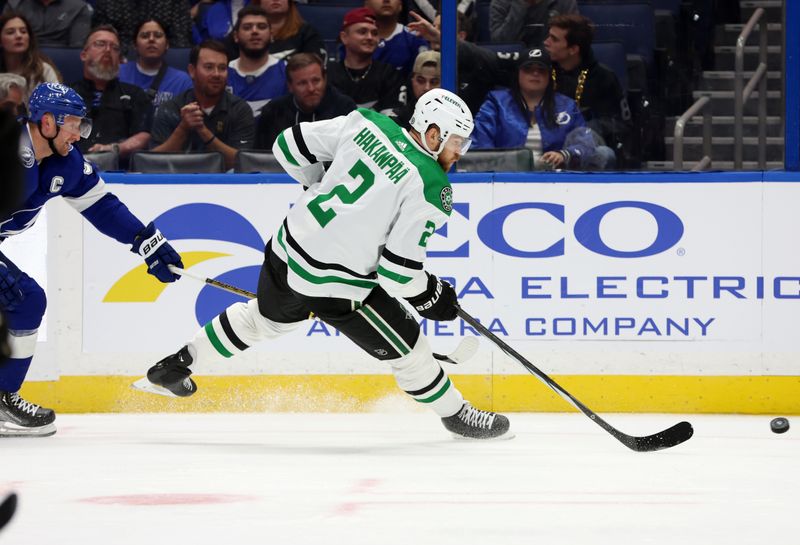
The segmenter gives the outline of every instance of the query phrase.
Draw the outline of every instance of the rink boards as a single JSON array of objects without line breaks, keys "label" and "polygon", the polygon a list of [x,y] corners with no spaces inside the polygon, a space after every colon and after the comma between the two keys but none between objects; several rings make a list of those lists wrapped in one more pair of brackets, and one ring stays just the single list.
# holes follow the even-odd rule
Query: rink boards
[{"label": "rink boards", "polygon": [[[796,320],[800,306],[800,260],[795,239],[800,226],[795,204],[800,201],[800,179],[787,174],[739,173],[721,175],[624,174],[592,175],[455,175],[453,212],[448,226],[429,238],[428,270],[451,280],[460,295],[462,307],[596,410],[675,412],[800,412]],[[147,275],[138,257],[94,230],[62,202],[48,207],[46,266],[49,301],[46,341],[41,343],[34,378],[62,378],[56,383],[30,384],[69,410],[262,410],[363,410],[397,391],[386,367],[365,355],[325,324],[311,321],[280,340],[267,342],[241,357],[200,370],[204,397],[181,405],[154,403],[126,390],[131,376],[142,374],[153,361],[172,351],[237,297],[188,279],[165,287]],[[109,187],[143,220],[153,219],[180,253],[188,270],[254,291],[265,244],[301,190],[280,175],[199,176],[113,175]],[[517,365],[482,341],[480,352],[465,366],[447,368],[463,391],[484,406],[502,410],[564,410],[568,407]],[[436,352],[449,352],[471,329],[460,322],[422,324]]]}]

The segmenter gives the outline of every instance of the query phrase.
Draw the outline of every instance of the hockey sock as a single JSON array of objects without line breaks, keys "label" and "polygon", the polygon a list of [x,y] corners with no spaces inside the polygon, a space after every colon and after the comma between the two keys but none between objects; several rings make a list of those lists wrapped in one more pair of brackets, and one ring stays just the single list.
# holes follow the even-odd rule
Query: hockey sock
[{"label": "hockey sock", "polygon": [[199,361],[215,361],[221,358],[229,358],[240,353],[264,339],[278,337],[296,328],[302,322],[288,323],[279,323],[268,319],[259,313],[257,301],[255,299],[245,303],[236,303],[232,305],[205,325],[202,329],[198,331],[188,344],[189,351],[195,365]]},{"label": "hockey sock", "polygon": [[410,353],[400,358],[387,361],[391,366],[398,385],[402,389],[416,401],[427,405],[441,417],[448,417],[454,415],[462,408],[464,401],[462,394],[455,386],[433,356],[429,345],[424,335],[420,334],[414,347]]},{"label": "hockey sock", "polygon": [[38,329],[31,331],[10,331],[10,339],[11,357],[4,362],[0,362],[0,391],[13,392],[17,392],[23,383],[29,369],[35,349],[38,335]]}]

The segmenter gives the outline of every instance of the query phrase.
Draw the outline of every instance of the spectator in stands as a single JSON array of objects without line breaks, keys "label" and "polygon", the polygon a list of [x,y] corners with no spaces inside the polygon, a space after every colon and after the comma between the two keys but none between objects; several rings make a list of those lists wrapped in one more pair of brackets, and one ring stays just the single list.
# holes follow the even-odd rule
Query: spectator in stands
[{"label": "spectator in stands", "polygon": [[97,0],[93,20],[93,25],[112,24],[118,31],[123,49],[123,54],[130,52],[135,44],[137,32],[142,20],[153,19],[160,21],[163,26],[163,30],[167,32],[167,39],[172,47],[185,48],[192,46],[191,35],[190,5],[188,0]]},{"label": "spectator in stands", "polygon": [[252,110],[246,101],[226,91],[228,65],[224,44],[215,40],[206,40],[194,47],[190,54],[189,70],[194,86],[161,106],[156,113],[152,133],[153,151],[166,152],[197,151],[217,151],[223,154],[227,167],[232,169],[238,149],[251,149],[254,138],[254,122]]},{"label": "spectator in stands", "polygon": [[301,52],[317,54],[326,62],[327,54],[323,39],[314,27],[305,22],[300,15],[294,0],[263,0],[262,7],[266,10],[270,23],[272,38],[269,54],[279,59],[286,59],[292,54]]},{"label": "spectator in stands", "polygon": [[25,96],[27,84],[24,78],[16,74],[8,73],[0,73],[0,110],[10,113],[15,117],[20,117],[26,115]]},{"label": "spectator in stands", "polygon": [[402,11],[402,0],[365,0],[365,6],[374,12],[379,40],[374,55],[374,59],[392,66],[401,71],[404,76],[410,73],[418,53],[429,48],[428,43],[399,22],[399,18]]},{"label": "spectator in stands", "polygon": [[480,109],[475,119],[475,129],[472,135],[473,149],[512,148],[527,148],[531,150],[537,167],[545,169],[585,166],[594,154],[594,141],[574,100],[554,91],[550,75],[552,67],[548,54],[543,48],[535,48],[521,56],[516,80],[510,89],[492,91]]},{"label": "spectator in stands", "polygon": [[[467,41],[469,20],[464,16],[457,16],[458,28],[457,59],[458,93],[474,114],[479,110],[490,90],[497,86],[509,86],[517,76],[517,67],[518,53],[495,52]],[[414,12],[409,12],[414,21],[408,27],[428,40],[434,50],[440,50],[440,17],[436,17],[433,24]]]},{"label": "spectator in stands", "polygon": [[623,144],[630,131],[628,124],[630,113],[624,93],[614,72],[596,61],[591,48],[593,29],[590,19],[579,15],[561,15],[551,19],[547,37],[544,44],[555,66],[552,75],[555,85],[555,90],[574,99],[580,108],[587,123],[603,140],[597,151],[598,155],[604,156],[603,169],[615,166],[617,158],[614,150],[622,152]]},{"label": "spectator in stands", "polygon": [[25,80],[27,87],[23,90],[23,94],[26,98],[36,85],[45,82],[61,82],[60,76],[51,60],[40,52],[37,43],[36,36],[32,33],[30,25],[23,16],[12,12],[8,12],[0,16],[0,72],[8,72],[22,76]]},{"label": "spectator in stands", "polygon": [[496,43],[523,43],[528,47],[542,43],[547,35],[547,25],[549,20],[556,15],[579,13],[576,0],[491,0],[489,21],[491,40]]},{"label": "spectator in stands", "polygon": [[137,86],[122,82],[118,79],[120,62],[120,40],[115,28],[110,25],[101,25],[92,29],[80,54],[84,67],[84,79],[71,85],[74,90],[79,93],[89,108],[89,116],[93,123],[91,135],[75,144],[83,153],[90,152],[116,151],[121,160],[126,159],[134,152],[146,148],[150,138],[150,128],[152,121],[152,104],[142,89]]},{"label": "spectator in stands", "polygon": [[92,8],[82,0],[8,0],[3,12],[11,11],[23,15],[29,23],[41,46],[48,47],[82,47],[91,27]]},{"label": "spectator in stands", "polygon": [[285,129],[305,121],[317,121],[346,115],[356,109],[356,104],[352,99],[327,84],[326,72],[321,58],[313,53],[296,53],[289,58],[286,69],[288,86],[290,94],[271,101],[264,107],[257,123],[256,136],[256,148],[270,150],[279,133]]},{"label": "spectator in stands", "polygon": [[136,38],[135,42],[136,60],[121,65],[119,78],[121,82],[132,84],[142,88],[153,103],[155,108],[186,90],[192,88],[192,80],[186,72],[174,68],[167,65],[164,58],[169,47],[168,34],[163,23],[156,19],[150,18],[139,23],[135,32]]},{"label": "spectator in stands", "polygon": [[[201,0],[190,11],[191,16],[195,23],[193,29],[193,38],[196,43],[203,40],[212,39],[223,41],[233,31],[233,23],[239,10],[245,6],[245,0]],[[254,5],[260,5],[260,1],[256,0],[250,3]]]},{"label": "spectator in stands", "polygon": [[343,22],[340,38],[346,52],[345,58],[337,62],[328,64],[328,82],[354,100],[359,107],[370,108],[388,114],[394,108],[400,105],[399,96],[402,79],[401,74],[392,66],[372,58],[378,44],[378,32],[374,12],[367,7],[353,9],[346,13]]},{"label": "spectator in stands", "polygon": [[240,57],[229,63],[230,72],[228,77],[231,93],[248,101],[256,117],[260,114],[261,108],[272,99],[286,94],[286,62],[269,55],[269,48],[271,37],[270,26],[266,11],[261,6],[246,6],[239,12],[233,34],[240,51]]},{"label": "spectator in stands", "polygon": [[441,88],[440,52],[429,50],[420,53],[416,58],[408,84],[404,86],[405,92],[401,92],[401,97],[405,94],[405,104],[392,112],[391,116],[396,123],[404,127],[408,127],[418,99],[424,93],[434,88]]}]

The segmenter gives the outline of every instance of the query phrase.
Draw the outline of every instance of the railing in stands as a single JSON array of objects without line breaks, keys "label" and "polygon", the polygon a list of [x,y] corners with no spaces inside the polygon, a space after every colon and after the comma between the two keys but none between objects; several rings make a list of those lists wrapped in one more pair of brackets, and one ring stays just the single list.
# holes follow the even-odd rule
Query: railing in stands
[{"label": "railing in stands", "polygon": [[703,114],[703,157],[691,170],[696,171],[707,170],[711,166],[712,142],[712,120],[710,107],[708,107],[711,101],[710,96],[704,95],[697,99],[694,103],[676,122],[674,132],[673,157],[673,166],[675,171],[679,171],[683,170],[683,144],[685,127],[691,118],[702,110]]},{"label": "railing in stands", "polygon": [[[763,17],[765,12],[763,8],[757,8],[750,18],[737,39],[735,57],[734,102],[734,165],[737,170],[742,168],[743,158],[743,128],[744,106],[757,84],[759,89],[758,104],[758,123],[759,169],[766,169],[766,129],[767,107],[767,23],[758,21]],[[755,72],[745,86],[744,82],[744,50],[746,42],[757,24],[759,28],[759,64]]]}]

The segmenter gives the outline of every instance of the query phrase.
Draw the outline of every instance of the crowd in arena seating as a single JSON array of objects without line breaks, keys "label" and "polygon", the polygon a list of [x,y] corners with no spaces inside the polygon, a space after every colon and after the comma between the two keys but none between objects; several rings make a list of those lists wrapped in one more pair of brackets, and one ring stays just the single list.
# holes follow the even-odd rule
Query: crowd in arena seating
[{"label": "crowd in arena seating", "polygon": [[[94,127],[91,137],[79,144],[84,153],[114,152],[124,169],[131,154],[144,150],[159,152],[218,151],[227,168],[233,168],[238,150],[270,149],[280,131],[297,123],[330,118],[366,107],[392,116],[398,124],[407,125],[418,96],[440,84],[440,25],[438,0],[8,0],[0,3],[0,107],[23,112],[26,96],[39,82],[62,82],[75,88],[89,106]],[[652,59],[643,60],[642,78],[629,77],[625,57],[616,64],[596,55],[607,50],[594,43],[595,25],[584,15],[584,0],[457,0],[459,92],[472,110],[476,121],[474,149],[530,149],[535,168],[597,170],[637,166],[645,157],[634,152],[643,130],[634,119],[643,104],[654,104]]]}]

